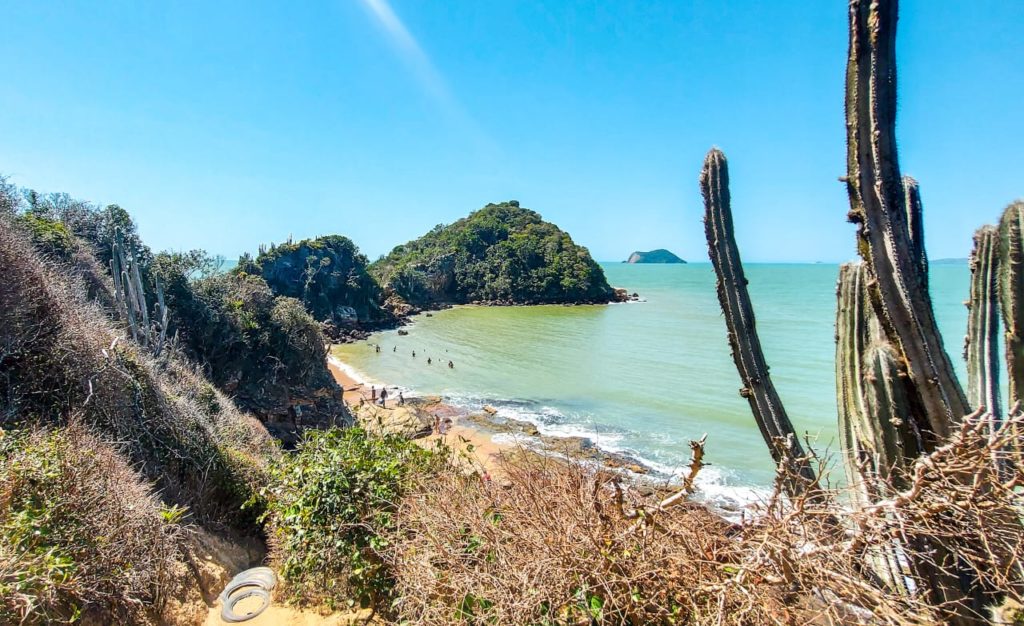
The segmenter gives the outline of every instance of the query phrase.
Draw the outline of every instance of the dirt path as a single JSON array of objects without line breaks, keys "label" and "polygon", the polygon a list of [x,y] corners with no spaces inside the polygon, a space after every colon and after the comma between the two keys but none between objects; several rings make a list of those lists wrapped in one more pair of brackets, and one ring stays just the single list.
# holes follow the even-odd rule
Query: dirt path
[{"label": "dirt path", "polygon": [[[255,618],[241,623],[247,626],[353,626],[367,624],[383,624],[377,620],[368,621],[371,617],[369,611],[355,613],[333,614],[325,616],[313,611],[306,611],[275,604],[271,604],[265,611]],[[232,623],[225,622],[220,618],[221,608],[219,604],[211,609],[203,626],[226,626]],[[245,613],[247,599],[236,605],[236,612]]]}]

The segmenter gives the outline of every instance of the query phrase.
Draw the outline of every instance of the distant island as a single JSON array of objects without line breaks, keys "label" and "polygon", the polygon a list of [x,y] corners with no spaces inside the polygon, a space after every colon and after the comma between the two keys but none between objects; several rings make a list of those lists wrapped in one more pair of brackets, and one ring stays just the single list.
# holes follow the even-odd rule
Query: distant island
[{"label": "distant island", "polygon": [[634,251],[624,263],[637,264],[684,264],[687,262],[670,251],[663,249],[658,249],[646,252],[640,251]]}]

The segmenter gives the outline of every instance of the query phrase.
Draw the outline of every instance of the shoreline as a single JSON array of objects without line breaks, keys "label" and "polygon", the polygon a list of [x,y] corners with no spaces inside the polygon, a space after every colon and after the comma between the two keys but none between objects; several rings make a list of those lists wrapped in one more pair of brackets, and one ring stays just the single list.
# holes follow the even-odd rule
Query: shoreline
[{"label": "shoreline", "polygon": [[[432,416],[442,420],[449,418],[453,422],[443,435],[432,429],[428,435],[412,438],[422,445],[432,447],[437,442],[445,443],[460,455],[464,455],[490,475],[500,474],[499,459],[501,454],[514,452],[517,448],[510,444],[504,444],[493,441],[493,435],[463,423],[464,411],[445,402],[438,396],[423,396],[412,395],[406,400],[407,406],[420,408]],[[371,403],[371,385],[362,380],[351,368],[329,353],[327,361],[330,372],[343,390],[343,398],[356,419],[357,407]],[[397,400],[389,398],[385,407],[392,410],[398,407]],[[382,387],[388,390],[400,388],[389,384]]]},{"label": "shoreline", "polygon": [[[424,395],[389,382],[378,385],[362,378],[360,374],[331,353],[327,359],[329,370],[343,390],[345,401],[357,422],[365,422],[404,407],[443,420],[450,419],[451,423],[444,436],[432,430],[413,434],[412,439],[430,447],[439,440],[492,476],[499,476],[501,455],[517,454],[523,451],[572,457],[597,464],[604,470],[625,472],[652,488],[666,488],[674,482],[666,477],[660,477],[654,468],[627,454],[603,450],[588,437],[543,434],[533,422],[498,415],[499,411],[488,405],[482,405],[476,411],[453,405],[438,395]],[[410,392],[403,405],[399,405],[394,395],[389,397],[383,413],[377,405],[371,405],[372,387],[389,389],[389,393],[401,390]]]},{"label": "shoreline", "polygon": [[[597,470],[619,473],[635,483],[640,489],[651,493],[671,491],[682,483],[682,475],[667,472],[631,454],[604,449],[589,436],[546,434],[533,422],[504,415],[489,404],[476,407],[457,406],[439,395],[424,395],[413,389],[397,385],[393,381],[377,384],[329,352],[327,359],[330,372],[344,390],[345,401],[359,425],[372,430],[377,429],[382,420],[387,421],[397,409],[407,408],[420,415],[420,422],[402,433],[421,445],[432,447],[439,441],[449,447],[467,466],[467,471],[477,471],[485,479],[503,480],[501,466],[502,456],[529,453],[576,459],[592,464]],[[709,464],[697,477],[694,500],[701,502],[727,520],[736,521],[752,513],[767,500],[771,488],[756,485],[723,483],[717,467]],[[371,386],[385,386],[392,394],[384,411],[375,406],[360,417],[359,404],[370,405]],[[431,423],[434,416],[452,419],[446,437],[432,432]],[[405,407],[397,407],[397,391],[407,392]],[[408,427],[409,416],[405,415],[406,421],[400,427]]]}]

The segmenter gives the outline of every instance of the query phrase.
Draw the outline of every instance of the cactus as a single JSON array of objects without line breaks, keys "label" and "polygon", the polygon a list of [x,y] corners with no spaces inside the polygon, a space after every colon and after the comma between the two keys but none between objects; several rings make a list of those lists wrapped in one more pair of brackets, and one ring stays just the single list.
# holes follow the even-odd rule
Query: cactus
[{"label": "cactus", "polygon": [[880,323],[868,299],[866,267],[861,262],[841,265],[837,289],[836,352],[836,371],[839,429],[846,460],[846,469],[851,485],[856,486],[860,504],[866,504],[878,496],[874,488],[879,481],[895,489],[905,489],[911,462],[921,453],[923,444],[913,413],[911,403],[901,379],[904,374],[894,349],[885,336]]},{"label": "cactus", "polygon": [[953,428],[970,410],[935,322],[923,261],[923,243],[920,239],[920,200],[916,184],[904,184],[900,174],[895,138],[896,92],[895,38],[898,4],[895,0],[851,0],[846,95],[848,174],[846,180],[851,209],[847,217],[858,226],[858,250],[866,263],[870,298],[889,341],[907,367],[909,393],[913,396],[917,422],[929,425],[923,433],[928,446],[951,433]]},{"label": "cactus", "polygon": [[926,293],[928,289],[928,262],[924,242],[923,219],[923,211],[920,194],[919,186],[916,180],[909,176],[903,176],[904,197],[910,242],[911,243],[910,252],[917,270],[918,279]]},{"label": "cactus", "polygon": [[968,326],[968,332],[965,342],[965,357],[968,369],[968,399],[973,408],[985,407],[990,429],[998,427],[1000,420],[998,345],[998,323],[997,278],[1000,266],[999,243],[999,233],[994,226],[984,226],[975,233],[973,250],[970,261],[971,275]]},{"label": "cactus", "polygon": [[[811,483],[815,477],[789,418],[772,382],[756,329],[756,324],[741,260],[734,238],[729,192],[728,167],[725,155],[714,147],[707,155],[700,178],[700,184],[705,206],[705,228],[710,256],[718,279],[717,286],[718,297],[727,323],[729,340],[733,358],[744,386],[739,393],[748,400],[755,419],[776,463],[781,463],[785,458],[795,465],[790,468],[789,476],[799,476]],[[791,493],[801,492],[804,486],[797,481],[791,481],[786,485]],[[790,449],[781,448],[780,443]]]},{"label": "cactus", "polygon": [[1005,349],[1007,364],[1009,395],[1009,403],[1011,407],[1022,400],[1024,393],[1024,303],[1024,236],[1024,201],[1016,201],[1006,208],[1001,218],[999,227],[1001,264],[998,273],[998,288],[1005,333]]},{"label": "cactus", "polygon": [[[886,338],[868,298],[866,268],[862,262],[841,265],[837,287],[836,350],[836,369],[839,427],[845,467],[855,506],[866,506],[886,496],[886,492],[893,489],[903,490],[908,487],[912,460],[920,453],[921,443],[905,388],[900,379],[903,374],[894,350]],[[875,574],[889,586],[903,594],[911,593],[906,583],[908,572],[906,559],[900,559],[898,545],[873,546],[865,556]]]},{"label": "cactus", "polygon": [[115,288],[115,300],[119,314],[126,321],[133,340],[152,349],[154,356],[160,356],[165,343],[169,314],[164,297],[162,285],[158,277],[156,281],[157,304],[154,309],[159,328],[159,334],[154,338],[155,333],[150,321],[140,269],[136,254],[126,255],[124,242],[120,230],[116,228],[112,245],[112,257],[110,266]]}]

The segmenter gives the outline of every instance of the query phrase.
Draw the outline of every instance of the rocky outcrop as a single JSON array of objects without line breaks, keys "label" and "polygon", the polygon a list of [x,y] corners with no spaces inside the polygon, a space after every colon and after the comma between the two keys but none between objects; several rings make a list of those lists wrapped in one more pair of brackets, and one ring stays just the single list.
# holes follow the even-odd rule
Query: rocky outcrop
[{"label": "rocky outcrop", "polygon": [[378,284],[367,271],[368,261],[351,240],[342,236],[332,235],[264,248],[254,261],[240,262],[239,270],[260,274],[276,295],[290,296],[299,299],[314,318],[327,324],[329,329],[339,332],[356,327],[372,327],[393,322],[396,316],[383,306],[384,296]]},{"label": "rocky outcrop", "polygon": [[412,439],[428,436],[432,432],[433,418],[428,412],[416,405],[401,406],[392,408],[385,408],[375,404],[364,404],[353,408],[357,425],[372,433],[379,434],[393,434]]},{"label": "rocky outcrop", "polygon": [[637,264],[684,264],[687,262],[670,251],[663,249],[657,249],[648,252],[638,251],[633,252],[624,263]]}]

